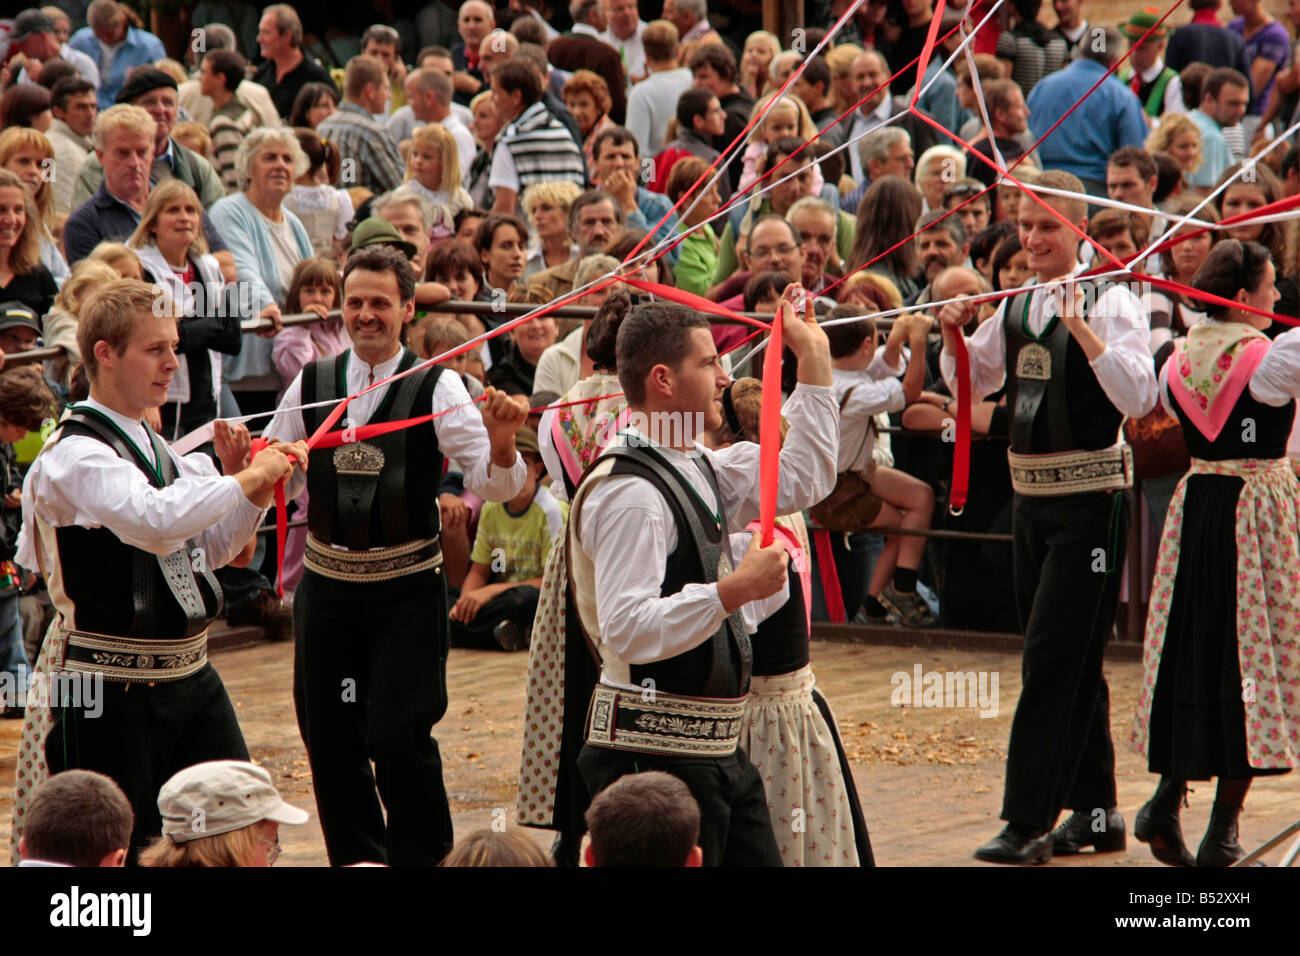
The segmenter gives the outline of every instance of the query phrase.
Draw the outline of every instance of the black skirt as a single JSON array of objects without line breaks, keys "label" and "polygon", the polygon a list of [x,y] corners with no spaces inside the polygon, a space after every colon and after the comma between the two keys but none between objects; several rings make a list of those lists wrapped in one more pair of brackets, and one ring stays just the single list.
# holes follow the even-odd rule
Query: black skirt
[{"label": "black skirt", "polygon": [[1258,770],[1249,765],[1237,637],[1237,551],[1235,539],[1236,507],[1244,481],[1235,476],[1197,475],[1188,479],[1184,504],[1180,552],[1168,622],[1151,708],[1148,753],[1150,771],[1179,779],[1238,778],[1283,772],[1287,770]]}]

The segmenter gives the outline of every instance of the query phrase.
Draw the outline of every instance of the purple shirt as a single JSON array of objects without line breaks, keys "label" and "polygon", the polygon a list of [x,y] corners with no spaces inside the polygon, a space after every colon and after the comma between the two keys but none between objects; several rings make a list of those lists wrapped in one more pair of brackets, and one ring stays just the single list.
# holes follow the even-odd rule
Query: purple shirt
[{"label": "purple shirt", "polygon": [[1248,112],[1255,115],[1262,114],[1274,85],[1277,72],[1286,66],[1290,60],[1291,42],[1288,32],[1281,22],[1275,20],[1249,38],[1245,38],[1245,26],[1243,18],[1239,17],[1229,21],[1228,28],[1242,36],[1245,42],[1246,59],[1248,66],[1253,66],[1255,60],[1261,57],[1275,62],[1277,67],[1263,90],[1256,91],[1250,102]]}]

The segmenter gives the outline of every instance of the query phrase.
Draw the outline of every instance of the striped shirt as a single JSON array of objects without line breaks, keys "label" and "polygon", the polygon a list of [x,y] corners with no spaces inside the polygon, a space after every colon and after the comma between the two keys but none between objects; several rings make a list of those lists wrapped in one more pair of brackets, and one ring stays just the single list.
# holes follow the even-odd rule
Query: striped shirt
[{"label": "striped shirt", "polygon": [[376,121],[359,105],[345,100],[336,111],[319,124],[317,131],[320,136],[333,142],[339,149],[343,162],[339,185],[345,188],[360,185],[378,194],[397,188],[403,181],[404,167],[400,154],[387,133],[386,127]]}]

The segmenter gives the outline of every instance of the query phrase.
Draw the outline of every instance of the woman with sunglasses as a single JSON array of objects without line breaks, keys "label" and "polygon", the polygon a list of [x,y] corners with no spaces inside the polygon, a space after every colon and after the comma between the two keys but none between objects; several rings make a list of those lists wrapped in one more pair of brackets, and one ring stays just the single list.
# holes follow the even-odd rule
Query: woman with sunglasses
[{"label": "woman with sunglasses", "polygon": [[[1296,515],[1300,486],[1285,452],[1300,391],[1300,332],[1292,330],[1270,340],[1265,334],[1278,297],[1269,249],[1256,242],[1225,238],[1212,249],[1192,280],[1191,287],[1232,303],[1205,302],[1208,318],[1190,329],[1160,373],[1160,397],[1167,411],[1180,419],[1192,462],[1170,503],[1158,557],[1145,638],[1144,675],[1135,723],[1135,744],[1160,780],[1154,795],[1138,813],[1134,833],[1161,861],[1174,866],[1229,866],[1245,855],[1238,842],[1238,817],[1253,777],[1286,772],[1300,763],[1300,658],[1293,652],[1300,635],[1293,594],[1300,577],[1300,529]],[[1219,779],[1209,825],[1195,857],[1184,844],[1178,817],[1188,780]]]}]

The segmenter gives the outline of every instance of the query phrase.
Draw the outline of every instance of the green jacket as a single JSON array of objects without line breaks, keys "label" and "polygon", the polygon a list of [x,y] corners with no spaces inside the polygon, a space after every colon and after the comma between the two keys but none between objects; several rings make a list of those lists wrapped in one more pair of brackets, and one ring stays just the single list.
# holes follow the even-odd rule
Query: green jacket
[{"label": "green jacket", "polygon": [[674,271],[677,287],[704,297],[709,287],[713,284],[713,277],[716,271],[718,259],[718,241],[710,225],[706,223],[702,228],[690,234],[680,245],[680,257]]},{"label": "green jacket", "polygon": [[[717,265],[713,278],[714,284],[724,281],[740,269],[736,248],[736,238],[732,223],[729,221],[721,238],[717,258]],[[854,244],[856,229],[856,220],[843,210],[837,210],[836,248],[841,261],[847,261]],[[741,233],[747,236],[753,222],[773,211],[768,197],[764,196],[756,208],[752,205],[742,221]]]},{"label": "green jacket", "polygon": [[[172,139],[171,143],[173,152],[173,176],[194,188],[205,210],[227,194],[217,172],[207,160]],[[98,190],[104,178],[103,168],[96,154],[92,151],[82,163],[73,191],[71,206],[74,210],[93,196]]]}]

